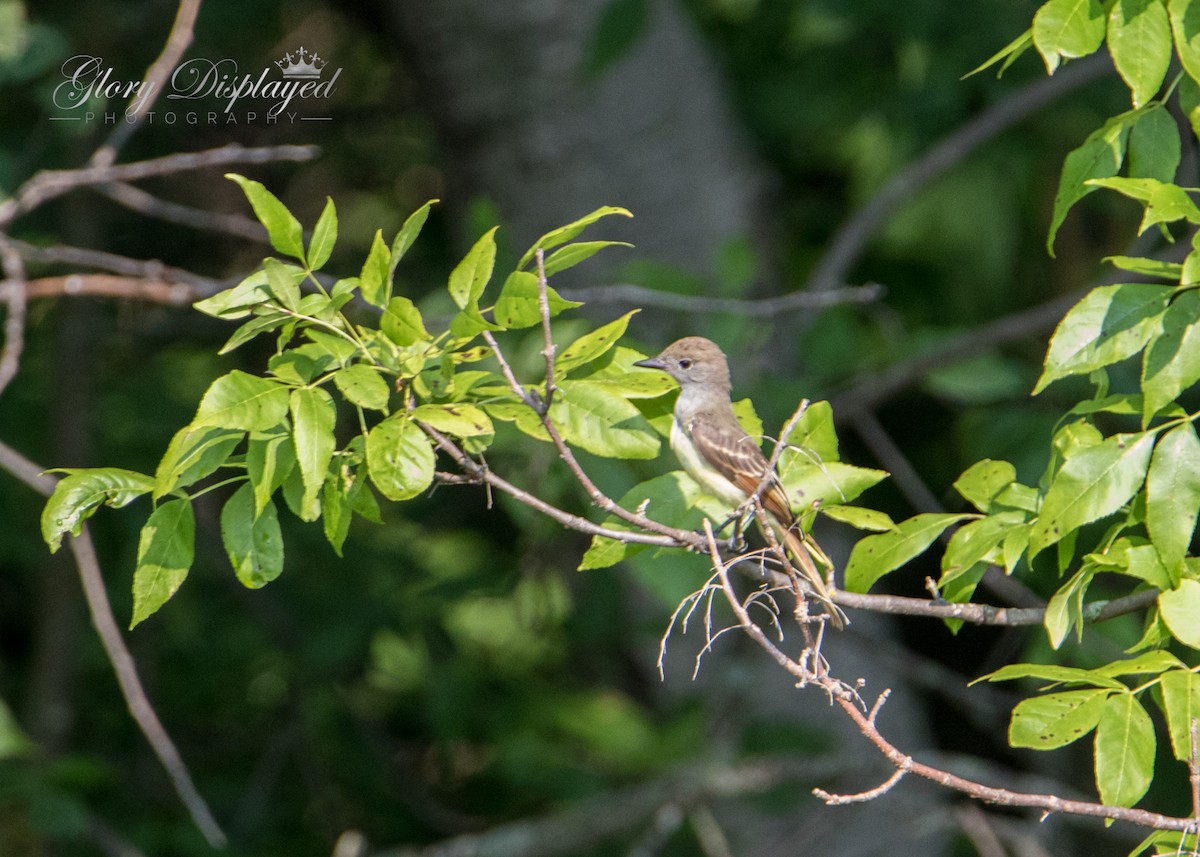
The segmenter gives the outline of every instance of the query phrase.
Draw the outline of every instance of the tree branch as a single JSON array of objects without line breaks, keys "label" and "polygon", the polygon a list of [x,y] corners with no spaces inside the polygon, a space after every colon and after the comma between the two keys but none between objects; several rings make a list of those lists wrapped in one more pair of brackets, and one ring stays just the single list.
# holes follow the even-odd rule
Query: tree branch
[{"label": "tree branch", "polygon": [[818,292],[799,290],[783,295],[760,299],[723,298],[667,292],[632,284],[616,284],[560,290],[561,297],[592,304],[616,303],[665,309],[700,315],[709,314],[721,314],[755,318],[771,317],[782,313],[819,310],[842,304],[867,304],[879,300],[886,291],[881,284],[869,283],[858,286],[843,286]]}]

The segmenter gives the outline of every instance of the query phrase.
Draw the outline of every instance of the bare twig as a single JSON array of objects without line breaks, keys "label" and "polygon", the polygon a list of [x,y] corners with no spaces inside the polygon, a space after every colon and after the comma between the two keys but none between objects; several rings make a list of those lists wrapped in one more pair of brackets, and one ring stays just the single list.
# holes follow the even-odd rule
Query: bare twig
[{"label": "bare twig", "polygon": [[[102,274],[73,274],[68,276],[39,278],[28,281],[25,288],[27,300],[69,296],[89,296],[141,301],[176,306],[183,306],[191,303],[199,297],[197,289],[190,284],[165,282],[160,280]],[[10,280],[0,281],[0,300],[8,300],[11,291],[21,288],[19,284]]]},{"label": "bare twig", "polygon": [[95,268],[126,276],[158,281],[189,284],[197,288],[199,296],[204,296],[226,288],[229,284],[164,264],[160,261],[137,259],[107,252],[65,245],[55,245],[42,247],[13,239],[9,239],[16,250],[25,261],[49,264],[59,264]]},{"label": "bare twig", "polygon": [[857,286],[843,286],[818,293],[801,290],[778,296],[760,299],[718,298],[700,295],[666,292],[632,284],[616,284],[560,290],[561,297],[592,304],[616,303],[665,309],[694,314],[720,314],[756,318],[772,317],[783,313],[818,310],[842,304],[867,304],[879,300],[885,292],[885,288],[876,282]]},{"label": "bare twig", "polygon": [[551,318],[548,296],[548,285],[545,271],[544,250],[539,247],[536,251],[538,290],[538,300],[543,332],[544,345],[542,353],[546,366],[546,379],[544,392],[539,411],[546,417],[551,407],[556,389],[555,372],[555,364],[557,349],[552,337]]},{"label": "bare twig", "polygon": [[238,144],[229,144],[218,148],[188,153],[179,153],[131,163],[73,169],[39,171],[19,187],[12,197],[0,205],[0,227],[5,226],[19,216],[76,188],[135,180],[188,171],[241,164],[258,164],[284,160],[305,161],[315,158],[319,153],[319,147],[308,145],[287,145],[264,147],[245,147]]},{"label": "bare twig", "polygon": [[823,256],[811,273],[806,290],[818,292],[836,288],[842,284],[870,238],[897,206],[931,181],[949,170],[976,148],[1067,93],[1107,74],[1112,66],[1106,55],[1096,54],[1091,57],[1069,64],[1050,77],[1039,79],[1014,93],[945,137],[920,158],[895,175],[862,207],[849,216],[836,231]]},{"label": "bare twig", "polygon": [[177,14],[162,50],[143,77],[143,84],[131,107],[126,109],[123,122],[118,122],[107,139],[91,157],[90,162],[93,166],[107,167],[113,163],[119,150],[135,131],[157,99],[186,49],[192,43],[194,26],[202,0],[180,0]]},{"label": "bare twig", "polygon": [[890,791],[907,774],[907,767],[897,767],[890,777],[880,785],[870,790],[852,794],[834,794],[819,788],[813,788],[812,793],[829,805],[834,806],[865,802],[873,800]]},{"label": "bare twig", "polygon": [[[69,544],[77,566],[92,621],[114,671],[130,713],[163,766],[177,793],[195,823],[213,847],[224,847],[226,837],[196,788],[185,763],[157,715],[140,681],[133,658],[126,647],[113,613],[88,528],[84,524],[78,536],[70,537]],[[44,469],[4,444],[0,442],[0,466],[43,496],[50,495],[57,480],[45,474]]]},{"label": "bare twig", "polygon": [[4,341],[0,353],[0,394],[9,385],[19,369],[24,343],[27,294],[23,261],[7,236],[0,234],[0,264],[10,285],[3,297],[7,309],[4,325]]},{"label": "bare twig", "polygon": [[216,232],[260,243],[268,240],[267,232],[261,224],[241,214],[214,212],[161,199],[131,184],[118,182],[94,186],[96,191],[123,206],[146,216],[199,230]]}]

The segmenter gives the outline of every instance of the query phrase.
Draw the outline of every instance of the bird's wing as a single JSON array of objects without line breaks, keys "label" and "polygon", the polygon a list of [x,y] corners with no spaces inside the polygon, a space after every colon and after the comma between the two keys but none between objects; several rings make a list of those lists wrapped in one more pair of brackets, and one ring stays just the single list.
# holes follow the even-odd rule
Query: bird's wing
[{"label": "bird's wing", "polygon": [[[750,437],[730,413],[727,419],[701,414],[691,420],[689,432],[697,452],[711,465],[748,496],[756,490],[767,471],[769,462],[762,453],[756,440]],[[791,526],[794,520],[786,494],[778,478],[773,475],[760,495],[764,508],[786,528]]]}]

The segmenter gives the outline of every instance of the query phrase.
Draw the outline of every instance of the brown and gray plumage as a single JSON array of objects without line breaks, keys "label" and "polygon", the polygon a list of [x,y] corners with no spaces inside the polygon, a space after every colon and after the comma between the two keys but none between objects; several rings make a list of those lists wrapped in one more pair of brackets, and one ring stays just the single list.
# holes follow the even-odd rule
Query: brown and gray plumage
[{"label": "brown and gray plumage", "polygon": [[[758,441],[747,434],[737,420],[732,408],[730,376],[726,357],[716,344],[702,337],[686,337],[671,344],[658,355],[634,364],[666,372],[681,385],[676,407],[669,442],[683,468],[707,491],[734,509],[755,492],[768,474],[769,462],[763,454]],[[815,596],[825,607],[834,627],[843,628],[846,615],[833,603],[827,584],[814,562],[805,537],[800,532],[785,491],[777,476],[772,472],[760,495],[762,507],[773,524],[772,528],[808,581]]]}]

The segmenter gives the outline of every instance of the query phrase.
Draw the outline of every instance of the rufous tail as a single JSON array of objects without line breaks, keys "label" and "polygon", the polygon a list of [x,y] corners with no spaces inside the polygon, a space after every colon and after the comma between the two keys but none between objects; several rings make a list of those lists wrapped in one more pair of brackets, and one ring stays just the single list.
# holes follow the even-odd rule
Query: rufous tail
[{"label": "rufous tail", "polygon": [[804,538],[789,528],[783,534],[785,544],[788,552],[792,557],[810,585],[815,599],[823,605],[829,616],[830,625],[840,630],[848,623],[848,616],[833,602],[831,594],[822,574],[814,562]]}]

